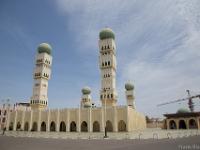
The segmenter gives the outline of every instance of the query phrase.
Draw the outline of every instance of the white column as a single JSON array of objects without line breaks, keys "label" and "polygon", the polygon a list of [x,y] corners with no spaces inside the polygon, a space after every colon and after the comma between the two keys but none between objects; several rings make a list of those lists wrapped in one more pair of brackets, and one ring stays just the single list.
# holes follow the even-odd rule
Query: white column
[{"label": "white column", "polygon": [[[127,106],[126,109],[127,112],[126,117],[127,115],[126,121],[127,131],[130,131],[130,126],[129,121],[130,123],[129,118],[129,106]],[[133,120],[133,119],[134,118],[130,119]]]},{"label": "white column", "polygon": [[7,118],[8,117],[6,120],[6,130],[9,131],[10,119],[10,110],[8,110]]},{"label": "white column", "polygon": [[66,130],[68,133],[70,130],[70,112],[68,108],[67,111],[67,117]]},{"label": "white column", "polygon": [[92,132],[92,118],[91,114],[92,116],[91,111],[91,106],[89,109],[89,130],[87,131]]},{"label": "white column", "polygon": [[80,107],[78,107],[78,118],[77,127],[77,131],[80,132],[81,131],[80,128],[80,122],[81,118],[80,111]]},{"label": "white column", "polygon": [[22,125],[22,130],[24,130],[24,126],[25,114],[25,110],[23,110],[22,115],[22,123],[21,127]]},{"label": "white column", "polygon": [[39,110],[39,112],[38,116],[39,114],[38,119],[38,129],[36,130],[40,131],[41,125],[41,110]]},{"label": "white column", "polygon": [[48,113],[47,126],[47,130],[49,133],[50,130],[50,126],[49,128],[50,124],[49,126],[50,122],[50,116],[51,112],[49,108]]},{"label": "white column", "polygon": [[105,120],[104,117],[105,117],[104,114],[105,116],[104,112],[104,108],[102,106],[101,108],[101,132],[104,132],[105,130],[105,123],[104,125]]},{"label": "white column", "polygon": [[29,129],[31,132],[32,128],[32,121],[33,111],[31,109],[30,121]]},{"label": "white column", "polygon": [[17,109],[15,112],[15,116],[14,123],[13,131],[16,131],[16,127],[18,114],[18,113]]},{"label": "white column", "polygon": [[56,127],[56,131],[59,132],[60,119],[60,112],[58,108],[57,110],[57,114]]},{"label": "white column", "polygon": [[114,117],[113,121],[114,125],[113,130],[114,132],[118,132],[118,128],[117,115],[117,110],[115,105],[113,108],[114,113]]}]

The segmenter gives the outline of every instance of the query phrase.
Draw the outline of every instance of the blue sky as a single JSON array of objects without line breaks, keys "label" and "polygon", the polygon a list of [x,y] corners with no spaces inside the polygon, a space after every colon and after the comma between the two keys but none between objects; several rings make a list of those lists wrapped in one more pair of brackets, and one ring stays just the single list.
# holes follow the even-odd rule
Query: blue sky
[{"label": "blue sky", "polygon": [[[163,113],[170,112],[175,112],[177,108],[187,106],[187,103],[175,104],[157,108],[156,105],[163,102],[183,98],[187,96],[185,90],[190,89],[192,94],[200,94],[200,68],[200,0],[164,0],[166,1],[154,0],[149,1],[143,0],[56,0],[52,1],[48,0],[19,0],[0,0],[0,100],[10,98],[12,102],[28,101],[32,94],[34,59],[38,45],[43,42],[48,42],[53,48],[53,56],[52,77],[49,83],[49,108],[78,107],[81,96],[81,88],[87,85],[91,87],[93,101],[99,105],[100,73],[98,65],[98,35],[100,30],[105,27],[111,27],[115,33],[117,49],[117,88],[119,97],[118,102],[119,105],[126,104],[124,89],[124,84],[128,81],[134,82],[135,87],[136,105],[138,110],[150,116],[162,116]],[[200,103],[198,99],[194,101],[197,105],[196,110],[200,111]]]}]

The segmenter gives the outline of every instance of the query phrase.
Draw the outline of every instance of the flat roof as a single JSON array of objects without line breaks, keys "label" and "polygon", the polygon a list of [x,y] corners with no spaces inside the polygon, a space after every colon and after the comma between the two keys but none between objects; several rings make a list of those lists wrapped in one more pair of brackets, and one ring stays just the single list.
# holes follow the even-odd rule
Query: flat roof
[{"label": "flat roof", "polygon": [[183,118],[190,117],[196,117],[200,116],[200,112],[187,112],[185,113],[177,113],[167,114],[163,114],[165,117],[170,118],[174,118],[185,117]]}]

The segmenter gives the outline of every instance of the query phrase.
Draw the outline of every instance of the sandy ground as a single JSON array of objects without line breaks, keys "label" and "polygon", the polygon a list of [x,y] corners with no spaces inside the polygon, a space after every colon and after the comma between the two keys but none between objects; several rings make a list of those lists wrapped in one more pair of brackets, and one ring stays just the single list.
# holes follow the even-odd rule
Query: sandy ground
[{"label": "sandy ground", "polygon": [[80,150],[78,149],[85,150],[122,150],[120,149],[127,150],[180,150],[200,150],[200,136],[196,136],[188,137],[173,139],[158,139],[160,140],[154,139],[138,140],[134,139],[124,140],[98,139],[94,139],[90,140],[86,139],[75,139],[77,140],[69,139],[56,139],[42,138],[18,137],[2,136],[1,134],[0,139],[0,150]]}]

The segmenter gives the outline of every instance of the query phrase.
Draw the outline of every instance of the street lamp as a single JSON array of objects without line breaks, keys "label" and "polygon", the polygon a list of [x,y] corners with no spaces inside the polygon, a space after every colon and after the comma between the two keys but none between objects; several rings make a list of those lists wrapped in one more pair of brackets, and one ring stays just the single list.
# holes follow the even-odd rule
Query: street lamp
[{"label": "street lamp", "polygon": [[[104,138],[108,138],[107,134],[107,130],[106,119],[106,99],[103,100],[105,101],[104,104],[105,113],[104,111],[105,116],[104,119],[105,131]],[[106,90],[104,88],[104,92],[106,92]]]}]

